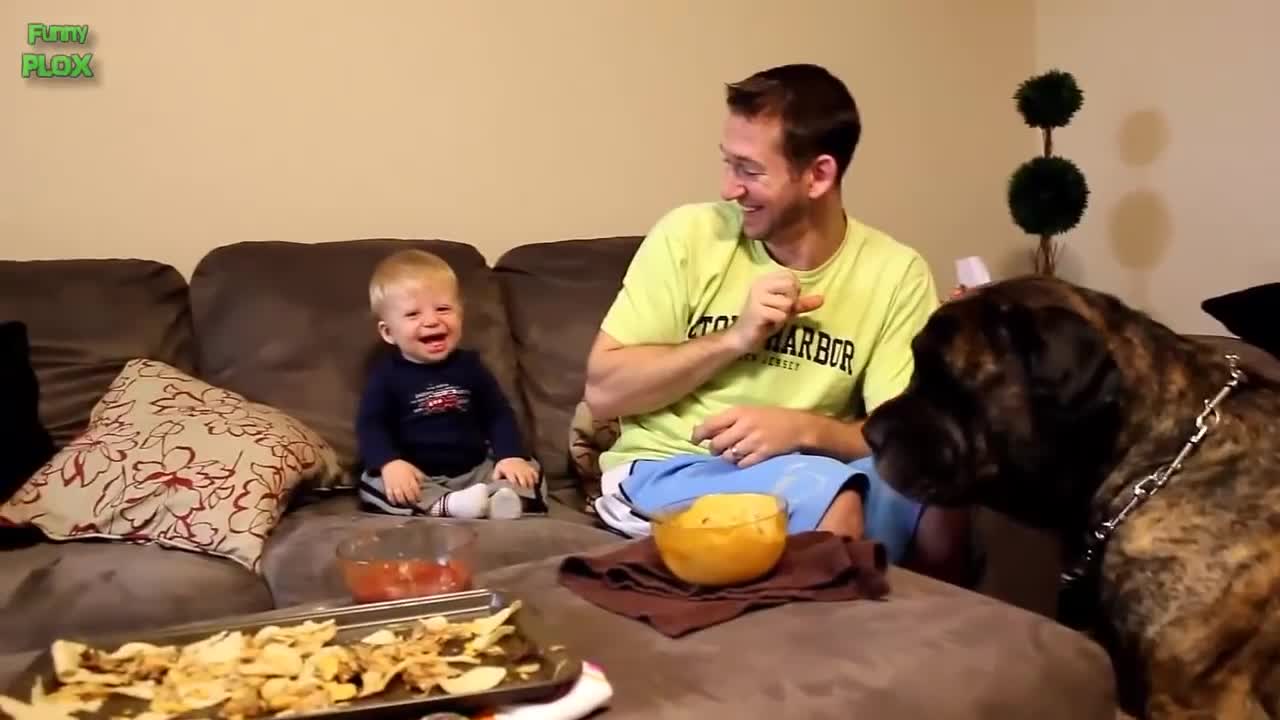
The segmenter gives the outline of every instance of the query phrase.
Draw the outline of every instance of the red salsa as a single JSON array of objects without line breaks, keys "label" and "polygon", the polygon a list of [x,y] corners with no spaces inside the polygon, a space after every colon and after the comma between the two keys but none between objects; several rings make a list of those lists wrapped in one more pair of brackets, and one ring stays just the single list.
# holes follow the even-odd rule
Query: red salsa
[{"label": "red salsa", "polygon": [[451,560],[440,563],[428,560],[391,560],[374,562],[346,563],[343,568],[349,590],[357,602],[375,602],[463,591],[471,588],[472,580],[470,571],[465,565],[455,560]]}]

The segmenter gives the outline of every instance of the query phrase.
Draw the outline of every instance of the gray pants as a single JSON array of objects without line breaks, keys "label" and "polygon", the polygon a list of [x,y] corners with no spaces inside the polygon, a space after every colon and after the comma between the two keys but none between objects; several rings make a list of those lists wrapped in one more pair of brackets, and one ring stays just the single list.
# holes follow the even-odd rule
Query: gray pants
[{"label": "gray pants", "polygon": [[[387,499],[385,487],[381,475],[372,475],[366,470],[361,476],[358,488],[358,495],[365,508],[372,511],[398,515],[422,515],[443,496],[453,491],[462,490],[477,484],[488,485],[490,494],[501,488],[508,488],[529,501],[525,503],[527,513],[545,512],[544,484],[541,477],[534,488],[526,488],[501,480],[492,479],[495,463],[492,458],[487,458],[470,471],[456,476],[427,476],[420,484],[420,494],[418,502],[412,506],[395,505]],[[533,461],[534,468],[540,467]]]}]

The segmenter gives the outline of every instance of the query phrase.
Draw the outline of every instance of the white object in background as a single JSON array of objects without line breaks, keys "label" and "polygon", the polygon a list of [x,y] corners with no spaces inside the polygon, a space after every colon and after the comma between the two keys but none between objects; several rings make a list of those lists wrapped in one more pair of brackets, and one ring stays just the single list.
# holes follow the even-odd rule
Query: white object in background
[{"label": "white object in background", "polygon": [[588,662],[583,662],[582,672],[569,692],[552,702],[515,705],[500,708],[493,716],[494,720],[576,720],[584,717],[608,703],[612,699],[613,689],[600,667]]},{"label": "white object in background", "polygon": [[956,267],[957,283],[966,288],[973,288],[991,283],[992,278],[987,267],[981,258],[977,256],[970,256],[956,260]]}]

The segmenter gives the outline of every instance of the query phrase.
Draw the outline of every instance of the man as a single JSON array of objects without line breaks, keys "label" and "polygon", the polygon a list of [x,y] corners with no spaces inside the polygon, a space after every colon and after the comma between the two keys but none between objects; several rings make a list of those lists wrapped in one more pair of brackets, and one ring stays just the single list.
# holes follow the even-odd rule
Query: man
[{"label": "man", "polygon": [[595,506],[604,522],[632,536],[646,533],[649,527],[628,510],[627,501],[643,511],[711,492],[771,492],[787,498],[790,532],[817,529],[883,541],[892,561],[959,583],[970,566],[968,512],[919,507],[880,481],[861,433],[862,417],[906,387],[913,370],[910,342],[939,302],[928,266],[916,251],[845,214],[840,186],[861,135],[859,110],[845,85],[821,67],[801,64],[771,68],[729,86],[721,149],[724,163],[723,202],[686,205],[670,212],[655,225],[640,246],[589,355],[585,399],[594,418],[621,417],[621,436],[600,459],[603,494]]}]

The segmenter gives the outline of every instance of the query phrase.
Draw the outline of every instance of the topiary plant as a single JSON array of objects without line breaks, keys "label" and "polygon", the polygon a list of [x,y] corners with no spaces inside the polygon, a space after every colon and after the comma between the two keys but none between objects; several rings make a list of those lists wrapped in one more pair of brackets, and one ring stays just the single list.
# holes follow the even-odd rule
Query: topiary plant
[{"label": "topiary plant", "polygon": [[1021,83],[1014,96],[1018,110],[1028,126],[1041,129],[1043,138],[1043,154],[1024,163],[1013,173],[1008,185],[1008,204],[1014,222],[1024,231],[1039,238],[1038,246],[1033,255],[1033,263],[1036,273],[1055,275],[1059,245],[1054,238],[1072,229],[1080,222],[1087,207],[1089,191],[1084,175],[1073,161],[1053,155],[1052,130],[1067,125],[1083,104],[1083,95],[1073,76],[1060,70],[1051,70]]}]

